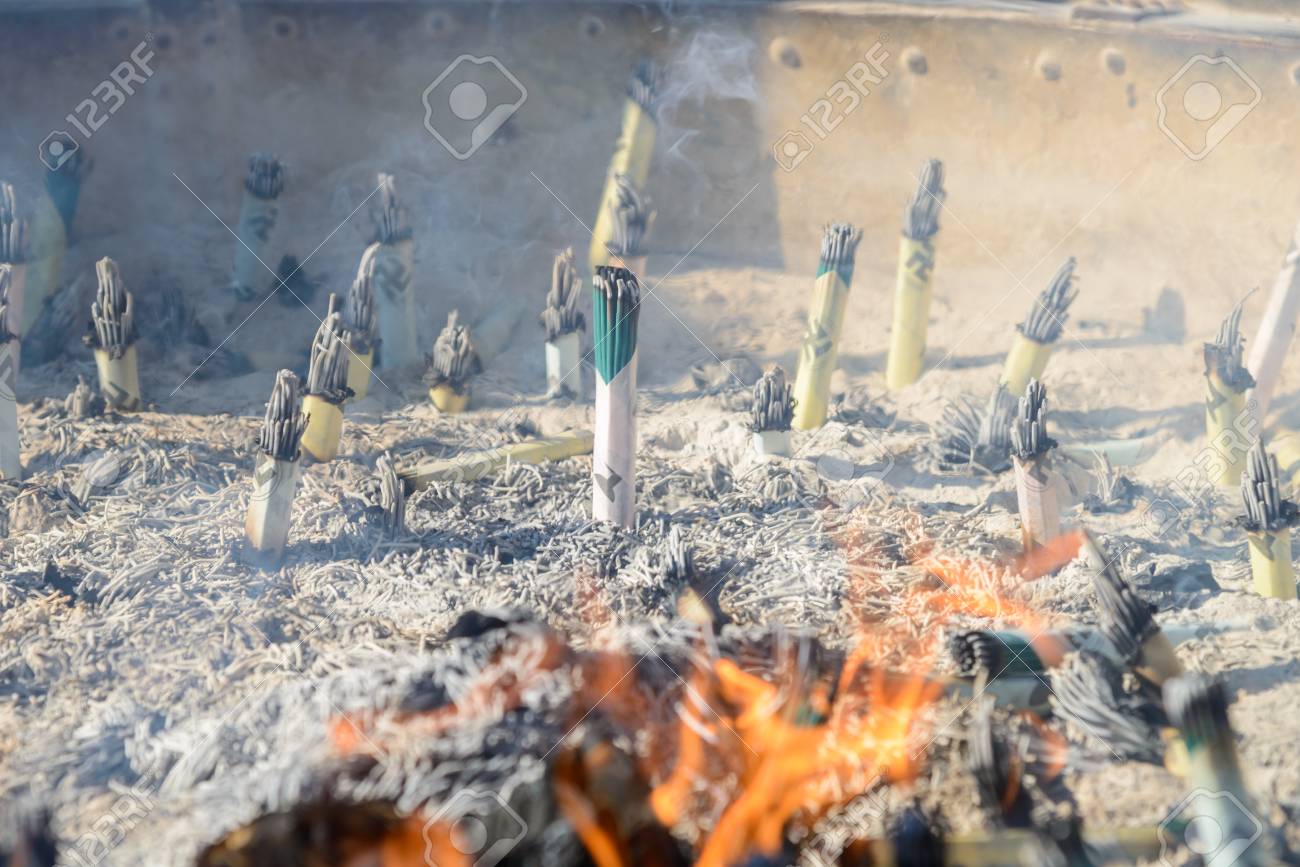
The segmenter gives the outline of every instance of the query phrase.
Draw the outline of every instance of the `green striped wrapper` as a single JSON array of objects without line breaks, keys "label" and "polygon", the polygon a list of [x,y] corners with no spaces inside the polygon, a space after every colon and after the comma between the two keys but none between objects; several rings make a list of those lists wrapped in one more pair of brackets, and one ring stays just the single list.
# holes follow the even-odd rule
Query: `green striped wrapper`
[{"label": "green striped wrapper", "polygon": [[628,269],[612,266],[598,266],[593,283],[593,350],[596,369],[603,382],[610,383],[627,365],[635,354],[637,345],[640,288],[636,277]]}]

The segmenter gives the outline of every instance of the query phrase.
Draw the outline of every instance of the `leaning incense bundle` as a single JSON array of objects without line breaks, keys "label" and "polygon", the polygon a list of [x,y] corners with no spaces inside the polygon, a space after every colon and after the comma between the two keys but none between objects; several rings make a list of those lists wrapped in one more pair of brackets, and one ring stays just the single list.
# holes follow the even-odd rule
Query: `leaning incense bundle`
[{"label": "leaning incense bundle", "polygon": [[134,301],[132,293],[126,290],[118,265],[111,259],[106,257],[98,261],[96,268],[98,284],[96,299],[92,305],[91,330],[85,339],[94,352],[101,390],[107,405],[119,411],[131,411],[139,408],[141,400],[136,347],[137,332],[134,317]]},{"label": "leaning incense bundle", "polygon": [[398,470],[398,474],[410,490],[422,490],[434,482],[454,482],[475,480],[509,463],[533,464],[591,453],[595,439],[590,431],[573,431],[550,437],[523,441],[492,449],[472,452],[452,458],[436,459]]},{"label": "leaning incense bundle", "polygon": [[246,517],[245,534],[250,546],[256,551],[277,561],[282,554],[288,537],[293,500],[299,476],[300,446],[308,420],[301,410],[298,379],[291,371],[281,370],[277,375],[259,434],[258,449],[254,474],[254,489]]},{"label": "leaning incense bundle", "polygon": [[803,340],[794,389],[796,403],[792,426],[797,429],[808,430],[820,427],[826,421],[831,377],[836,364],[838,345],[851,283],[856,248],[862,234],[848,223],[833,223],[825,228],[811,307]]},{"label": "leaning incense bundle", "polygon": [[317,330],[312,343],[303,409],[309,421],[302,437],[302,447],[315,461],[328,462],[338,454],[343,416],[343,404],[353,394],[348,386],[348,370],[350,358],[349,335],[337,310],[337,296],[331,293],[327,314]]},{"label": "leaning incense bundle", "polygon": [[[1164,705],[1171,721],[1181,734],[1187,753],[1188,783],[1205,794],[1201,797],[1193,797],[1185,801],[1190,819],[1200,828],[1212,831],[1215,836],[1209,841],[1211,851],[1222,841],[1229,846],[1248,847],[1261,837],[1264,825],[1250,811],[1250,799],[1246,790],[1227,710],[1228,700],[1222,683],[1198,673],[1190,673],[1170,680],[1163,688]],[[1252,865],[1279,863],[1265,856],[1266,842],[1262,841],[1251,856],[1244,848],[1218,863]]]},{"label": "leaning incense bundle", "polygon": [[[1003,676],[1022,676],[1045,673],[1065,662],[1070,652],[1079,651],[1104,657],[1114,665],[1127,666],[1128,656],[1114,645],[1103,631],[1090,628],[1038,631],[1034,634],[1016,630],[968,630],[955,633],[948,637],[949,654],[959,674],[968,677],[984,674],[991,678]],[[1172,645],[1230,630],[1230,626],[1172,626],[1163,631]]]},{"label": "leaning incense bundle", "polygon": [[464,411],[470,399],[470,378],[481,370],[481,364],[470,337],[468,326],[458,324],[458,311],[453,310],[449,315],[447,323],[437,339],[424,377],[431,399],[441,412],[458,413]]},{"label": "leaning incense bundle", "polygon": [[7,263],[0,262],[0,478],[11,480],[21,479],[22,473],[16,392],[18,337],[12,331],[9,302],[13,266]]},{"label": "leaning incense bundle", "polygon": [[1222,487],[1234,487],[1239,481],[1245,465],[1245,449],[1240,447],[1237,429],[1246,405],[1246,391],[1254,385],[1254,381],[1243,363],[1244,342],[1240,335],[1240,325],[1244,303],[1251,293],[1247,293],[1236,305],[1222,323],[1215,341],[1204,344],[1204,353],[1206,388],[1206,427],[1209,446],[1217,452],[1220,459],[1221,471],[1215,482]]},{"label": "leaning incense bundle", "polygon": [[923,167],[917,189],[908,205],[901,239],[889,352],[886,373],[887,386],[892,390],[900,389],[916,381],[920,376],[923,368],[931,301],[931,288],[935,257],[934,237],[939,229],[938,217],[947,193],[943,188],[943,165],[938,159],[929,159]]},{"label": "leaning incense bundle", "polygon": [[644,189],[648,179],[657,127],[657,105],[660,70],[650,61],[640,61],[630,82],[624,107],[621,130],[609,167],[596,218],[589,250],[589,263],[593,274],[597,268],[609,263],[609,244],[613,236],[613,219],[618,193],[618,176],[624,175],[636,189]]},{"label": "leaning incense bundle", "polygon": [[1291,554],[1291,529],[1300,519],[1300,511],[1294,502],[1283,498],[1277,459],[1266,452],[1262,441],[1258,440],[1248,454],[1246,471],[1241,476],[1241,488],[1245,513],[1238,521],[1246,532],[1254,585],[1257,592],[1264,597],[1292,600],[1297,598],[1296,581]]},{"label": "leaning incense bundle", "polygon": [[240,300],[249,300],[257,294],[256,286],[265,267],[263,263],[271,257],[272,238],[279,216],[278,197],[283,189],[284,169],[278,158],[274,154],[255,153],[250,157],[248,171],[245,177],[237,231],[238,242],[235,249],[231,278],[231,288]]},{"label": "leaning incense bundle", "polygon": [[635,523],[636,397],[637,348],[640,290],[635,274],[623,268],[602,265],[596,271],[593,283],[593,336],[596,373],[596,425],[592,466],[593,488],[593,517],[631,528]]},{"label": "leaning incense bundle", "polygon": [[1045,413],[1046,389],[1037,379],[1031,379],[1019,404],[1019,409],[1012,432],[1012,453],[1016,480],[1018,504],[1021,521],[1023,547],[1027,551],[1040,547],[1060,535],[1060,511],[1057,493],[1056,476],[1052,468],[1052,450],[1057,443],[1047,435]]},{"label": "leaning incense bundle", "polygon": [[609,204],[613,212],[611,216],[611,231],[609,243],[610,264],[626,268],[635,274],[644,275],[646,256],[644,249],[644,240],[655,217],[655,212],[650,209],[649,202],[643,198],[627,175],[620,173],[615,175],[615,200]]},{"label": "leaning incense bundle", "polygon": [[1300,314],[1300,223],[1295,230],[1281,269],[1276,279],[1255,336],[1246,366],[1255,383],[1249,397],[1254,399],[1256,416],[1262,422],[1266,416],[1282,365],[1296,328],[1297,318]]},{"label": "leaning incense bundle", "polygon": [[1123,669],[1113,660],[1102,654],[1081,652],[1070,655],[1064,663],[1053,671],[1051,705],[1056,716],[1074,723],[1080,731],[1126,759],[1159,764],[1167,759],[1161,731],[1166,721],[1161,706],[1140,693],[1130,694],[1123,688]]},{"label": "leaning incense bundle", "polygon": [[1036,299],[1024,321],[1017,326],[1017,335],[1005,362],[1002,379],[1011,393],[1022,394],[1030,379],[1041,379],[1054,345],[1062,333],[1069,309],[1078,294],[1074,274],[1076,261],[1072,256],[1062,265],[1047,287]]},{"label": "leaning incense bundle", "polygon": [[573,248],[567,248],[554,258],[551,282],[541,320],[545,333],[545,354],[547,373],[548,395],[567,395],[577,400],[582,395],[581,356],[581,334],[586,325],[583,313],[579,310],[581,279],[577,272]]},{"label": "leaning incense bundle", "polygon": [[376,347],[379,343],[375,306],[374,276],[376,247],[372,245],[364,251],[356,276],[346,296],[342,313],[343,324],[350,336],[350,354],[347,384],[356,399],[364,398],[367,394],[373,367]]},{"label": "leaning incense bundle", "polygon": [[751,414],[751,429],[755,451],[760,455],[791,456],[791,426],[795,405],[792,386],[787,383],[784,369],[777,365],[754,384]]},{"label": "leaning incense bundle", "polygon": [[1016,418],[1017,402],[1000,382],[981,409],[968,398],[962,398],[948,403],[944,408],[939,425],[933,428],[933,453],[940,468],[946,471],[973,470],[988,473],[999,473],[1011,467],[1012,429]]},{"label": "leaning incense bundle", "polygon": [[1103,616],[1101,628],[1106,637],[1135,671],[1152,684],[1160,687],[1169,679],[1181,675],[1184,669],[1169,639],[1161,630],[1153,616],[1153,606],[1139,598],[1091,534],[1085,530],[1081,549],[1093,573],[1093,581]]},{"label": "leaning incense bundle", "polygon": [[414,253],[413,231],[408,220],[407,211],[398,198],[394,178],[389,174],[379,174],[379,206],[375,215],[376,231],[372,246],[373,254],[372,277],[376,287],[375,298],[381,347],[379,359],[383,368],[401,368],[421,361],[412,288]]},{"label": "leaning incense bundle", "polygon": [[[0,183],[0,264],[9,265],[9,293],[8,322],[12,331],[22,332],[26,324],[24,317],[25,297],[27,291],[29,268],[27,258],[29,250],[26,234],[27,228],[26,221],[19,216],[13,187],[7,183]],[[19,359],[15,355],[14,363]]]}]

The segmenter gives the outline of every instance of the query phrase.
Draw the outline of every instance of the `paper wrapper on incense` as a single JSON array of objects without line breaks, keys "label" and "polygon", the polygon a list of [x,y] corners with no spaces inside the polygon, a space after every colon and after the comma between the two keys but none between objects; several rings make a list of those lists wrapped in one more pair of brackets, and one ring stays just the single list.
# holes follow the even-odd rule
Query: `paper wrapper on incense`
[{"label": "paper wrapper on incense", "polygon": [[110,351],[98,348],[94,349],[94,353],[101,391],[107,405],[116,410],[124,412],[138,410],[141,404],[141,392],[139,380],[136,348],[134,344],[126,347],[119,357],[114,357]]},{"label": "paper wrapper on incense", "polygon": [[1017,331],[1013,345],[1006,359],[1001,380],[1012,395],[1022,394],[1031,379],[1041,379],[1051,354],[1052,348],[1051,344],[1040,343]]},{"label": "paper wrapper on incense", "polygon": [[300,471],[297,461],[284,460],[258,452],[254,475],[254,489],[247,514],[245,529],[247,538],[254,549],[277,558],[282,555],[288,536],[293,501]]},{"label": "paper wrapper on incense", "polygon": [[464,384],[463,389],[459,391],[449,383],[441,383],[430,387],[429,392],[430,398],[440,412],[447,414],[457,414],[463,412],[467,408],[470,398],[469,384]]},{"label": "paper wrapper on incense", "polygon": [[385,369],[400,368],[422,362],[422,356],[417,341],[417,325],[412,288],[413,264],[413,239],[407,239],[391,244],[375,243],[375,305],[377,313],[380,348],[379,352],[381,367]]},{"label": "paper wrapper on incense", "polygon": [[923,369],[932,292],[932,277],[935,260],[935,250],[932,239],[912,239],[904,236],[901,240],[886,376],[888,389],[897,390],[911,384],[919,378]]},{"label": "paper wrapper on incense", "polygon": [[308,423],[301,440],[301,447],[315,460],[322,463],[330,461],[338,455],[343,417],[343,408],[319,395],[308,394],[303,399],[303,413],[308,416]]},{"label": "paper wrapper on incense", "polygon": [[258,294],[257,286],[266,283],[266,268],[272,254],[271,248],[273,235],[278,219],[279,211],[278,200],[274,198],[261,198],[245,188],[242,198],[237,233],[240,243],[236,243],[231,278],[231,287],[240,299],[249,300]]},{"label": "paper wrapper on incense", "polygon": [[11,304],[16,297],[22,315],[11,318],[11,331],[23,335],[27,334],[41,312],[43,300],[57,290],[61,266],[67,245],[67,231],[61,215],[48,195],[41,195],[34,198],[35,211],[29,223],[29,252],[26,264],[25,291],[11,297]]},{"label": "paper wrapper on incense", "polygon": [[1023,544],[1026,551],[1043,545],[1060,535],[1060,507],[1056,477],[1051,468],[1051,460],[1049,454],[1042,454],[1032,458],[1013,457]]},{"label": "paper wrapper on incense", "polygon": [[22,475],[21,455],[16,396],[17,362],[18,340],[9,340],[0,344],[0,478],[8,480],[20,480]]},{"label": "paper wrapper on incense", "polygon": [[352,398],[358,400],[366,397],[374,363],[374,350],[370,349],[363,352],[351,350],[349,361],[347,384],[353,393]]},{"label": "paper wrapper on incense", "polygon": [[790,430],[767,430],[753,432],[752,439],[755,451],[758,455],[769,456],[781,456],[788,457],[792,454]]},{"label": "paper wrapper on incense", "polygon": [[1291,530],[1289,526],[1270,531],[1253,531],[1247,533],[1249,553],[1255,590],[1262,596],[1288,600],[1297,600],[1296,580],[1291,555]]},{"label": "paper wrapper on incense", "polygon": [[545,352],[548,395],[566,394],[575,399],[580,399],[582,395],[581,356],[580,332],[570,332],[559,336],[555,341],[545,341]]},{"label": "paper wrapper on incense", "polygon": [[795,429],[809,430],[821,427],[826,420],[829,400],[830,381],[837,362],[838,345],[850,289],[848,283],[833,268],[817,276],[806,332],[803,338],[794,390],[795,407],[792,424]]},{"label": "paper wrapper on incense", "polygon": [[421,490],[432,482],[471,481],[498,469],[508,462],[534,464],[592,453],[594,444],[593,434],[588,431],[575,431],[539,439],[525,441],[487,450],[473,452],[451,458],[428,461],[400,471],[398,476],[413,490]]},{"label": "paper wrapper on incense", "polygon": [[630,528],[634,526],[636,512],[635,489],[636,423],[635,413],[637,357],[635,351],[624,367],[607,384],[599,374],[596,379],[596,422],[593,455],[593,517],[598,520],[605,520]]},{"label": "paper wrapper on incense", "polygon": [[1208,442],[1219,454],[1223,468],[1218,478],[1213,480],[1220,487],[1234,488],[1238,485],[1245,467],[1247,448],[1230,446],[1222,449],[1214,444],[1222,442],[1230,443],[1240,439],[1237,431],[1238,419],[1245,410],[1246,403],[1245,390],[1237,391],[1226,383],[1214,369],[1206,372],[1206,425]]},{"label": "paper wrapper on incense", "polygon": [[598,209],[589,250],[589,263],[593,273],[596,267],[610,263],[609,244],[612,238],[613,207],[617,200],[617,185],[614,179],[616,174],[626,174],[638,190],[644,189],[649,175],[657,128],[655,119],[635,100],[629,98],[625,100],[621,131],[608,170]]}]

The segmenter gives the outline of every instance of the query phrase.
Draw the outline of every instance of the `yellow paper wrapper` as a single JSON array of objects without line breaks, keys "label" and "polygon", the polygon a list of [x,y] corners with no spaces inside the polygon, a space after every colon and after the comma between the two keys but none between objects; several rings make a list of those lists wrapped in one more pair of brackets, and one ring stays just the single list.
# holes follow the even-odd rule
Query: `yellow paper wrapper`
[{"label": "yellow paper wrapper", "polygon": [[429,393],[431,400],[440,411],[447,414],[456,414],[464,411],[467,407],[470,396],[467,386],[464,393],[460,393],[447,384],[440,384],[430,388]]},{"label": "yellow paper wrapper", "polygon": [[1012,396],[1022,395],[1031,379],[1041,379],[1052,350],[1051,344],[1040,343],[1017,332],[1013,345],[1006,359],[1001,379]]},{"label": "yellow paper wrapper", "polygon": [[94,353],[101,391],[106,403],[115,410],[125,412],[139,409],[141,402],[136,348],[131,344],[120,358],[111,358],[108,351],[95,348]]},{"label": "yellow paper wrapper", "polygon": [[503,466],[509,461],[527,464],[534,464],[592,453],[595,436],[589,431],[573,431],[550,437],[525,441],[487,450],[477,451],[451,458],[432,460],[399,470],[399,476],[411,490],[421,490],[434,481],[470,481],[481,477]]},{"label": "yellow paper wrapper", "polygon": [[[1249,443],[1241,443],[1237,428],[1237,421],[1245,407],[1245,393],[1233,390],[1212,370],[1206,376],[1206,426],[1208,443],[1217,450],[1222,460],[1223,469],[1218,478],[1212,480],[1221,487],[1236,488],[1240,484],[1241,474],[1244,471]],[[1218,443],[1225,443],[1227,447],[1221,447]]]},{"label": "yellow paper wrapper", "polygon": [[810,430],[823,426],[827,416],[830,382],[837,361],[838,345],[850,288],[832,269],[816,279],[807,327],[800,352],[799,366],[793,390],[795,404],[792,425],[795,429]]},{"label": "yellow paper wrapper", "polygon": [[1264,597],[1296,601],[1297,595],[1295,575],[1291,557],[1291,538],[1290,527],[1273,531],[1247,533],[1250,560],[1254,585],[1257,592]]},{"label": "yellow paper wrapper", "polygon": [[374,349],[363,352],[352,352],[349,360],[347,386],[354,392],[353,399],[359,400],[367,396],[373,367]]},{"label": "yellow paper wrapper", "polygon": [[935,256],[932,240],[915,240],[903,236],[901,240],[886,376],[887,387],[893,391],[914,383],[921,375],[923,368],[932,291],[931,287]]},{"label": "yellow paper wrapper", "polygon": [[306,395],[303,400],[303,413],[308,416],[308,424],[301,440],[301,448],[316,461],[324,463],[336,457],[339,449],[343,416],[342,407],[332,403],[317,395]]},{"label": "yellow paper wrapper", "polygon": [[611,160],[595,221],[589,253],[589,263],[593,274],[596,267],[607,264],[609,260],[608,246],[612,230],[611,204],[617,202],[617,187],[614,180],[615,174],[626,174],[638,190],[643,190],[648,178],[656,134],[656,122],[635,100],[627,99],[624,105],[621,133]]}]

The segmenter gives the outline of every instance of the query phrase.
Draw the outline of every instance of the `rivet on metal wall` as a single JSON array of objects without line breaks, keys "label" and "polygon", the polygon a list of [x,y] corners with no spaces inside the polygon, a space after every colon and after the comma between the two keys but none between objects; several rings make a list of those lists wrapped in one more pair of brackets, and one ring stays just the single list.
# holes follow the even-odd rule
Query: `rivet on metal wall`
[{"label": "rivet on metal wall", "polygon": [[906,68],[912,73],[916,75],[924,75],[928,73],[928,62],[923,52],[917,46],[911,46],[903,51],[901,58]]}]

